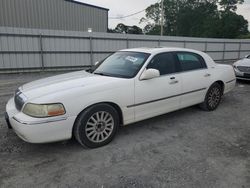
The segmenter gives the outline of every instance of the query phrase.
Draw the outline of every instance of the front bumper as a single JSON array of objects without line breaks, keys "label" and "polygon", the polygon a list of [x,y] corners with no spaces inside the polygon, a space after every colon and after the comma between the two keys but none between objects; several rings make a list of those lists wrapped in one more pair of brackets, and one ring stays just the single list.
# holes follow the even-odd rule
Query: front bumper
[{"label": "front bumper", "polygon": [[12,127],[9,121],[9,117],[7,113],[6,111],[4,115],[6,123],[9,129],[12,129]]},{"label": "front bumper", "polygon": [[242,80],[246,80],[250,81],[250,78],[248,77],[240,76],[236,76],[237,79]]},{"label": "front bumper", "polygon": [[250,73],[246,73],[242,72],[235,68],[234,68],[236,76],[237,79],[244,80],[250,80]]},{"label": "front bumper", "polygon": [[72,136],[72,130],[74,122],[76,118],[77,117],[70,117],[62,116],[46,118],[34,118],[26,115],[19,111],[15,108],[14,100],[13,98],[8,101],[8,102],[6,106],[6,121],[9,126],[12,127],[16,134],[22,139],[27,142],[34,143],[43,143],[52,142],[70,139]]}]

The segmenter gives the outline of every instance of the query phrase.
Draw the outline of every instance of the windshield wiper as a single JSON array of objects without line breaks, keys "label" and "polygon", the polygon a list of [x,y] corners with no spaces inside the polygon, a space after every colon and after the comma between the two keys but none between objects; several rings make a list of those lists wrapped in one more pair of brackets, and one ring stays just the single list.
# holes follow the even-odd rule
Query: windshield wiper
[{"label": "windshield wiper", "polygon": [[112,74],[108,74],[101,72],[94,72],[93,74],[104,76],[114,77],[123,78],[129,78],[129,77],[121,75]]},{"label": "windshield wiper", "polygon": [[92,73],[94,74],[104,76],[112,76],[104,73],[98,72],[96,72]]},{"label": "windshield wiper", "polygon": [[92,73],[93,72],[93,68],[88,68],[84,70],[87,72]]}]

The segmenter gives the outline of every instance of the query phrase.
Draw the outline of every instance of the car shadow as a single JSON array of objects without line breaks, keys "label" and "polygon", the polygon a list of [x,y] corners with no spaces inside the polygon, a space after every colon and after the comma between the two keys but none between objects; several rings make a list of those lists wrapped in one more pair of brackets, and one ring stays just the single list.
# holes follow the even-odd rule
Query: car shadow
[{"label": "car shadow", "polygon": [[[118,148],[123,146],[127,139],[136,139],[136,137],[144,137],[151,132],[157,134],[161,134],[167,131],[173,131],[177,130],[178,133],[178,128],[187,122],[185,120],[195,118],[192,116],[203,116],[204,113],[209,113],[202,110],[197,105],[193,106],[182,109],[175,111],[144,120],[124,126],[120,126],[116,136],[114,140],[110,143],[102,148],[108,147],[114,147]],[[8,147],[12,147],[10,151],[15,151],[12,153],[42,153],[46,152],[47,154],[56,152],[59,153],[63,152],[69,153],[83,151],[87,151],[92,150],[82,146],[73,138],[69,140],[56,142],[53,143],[35,144],[25,142],[20,139],[15,135],[11,135],[16,137]],[[223,104],[225,99],[222,99],[221,103]],[[11,129],[11,134],[15,134]],[[129,138],[127,137],[129,134]]]},{"label": "car shadow", "polygon": [[[193,106],[187,108],[165,114],[148,119],[138,122],[124,126],[120,126],[116,136],[114,140],[110,144],[109,142],[108,147],[114,147],[112,146],[118,147],[120,141],[124,143],[127,138],[126,135],[132,135],[133,138],[139,136],[143,136],[145,130],[149,131],[153,131],[156,133],[161,133],[173,127],[178,126],[178,119],[185,119],[185,117],[197,112],[203,113],[197,106]],[[67,153],[83,151],[91,150],[82,146],[73,138],[69,140],[56,142],[53,143],[35,144],[25,142],[18,138],[12,130],[8,130],[7,133],[10,138],[5,141],[9,143],[5,145],[1,150],[2,153],[31,153],[35,154],[44,153],[54,153],[67,152]]]},{"label": "car shadow", "polygon": [[238,80],[237,78],[237,84],[241,84],[250,85],[250,80]]},{"label": "car shadow", "polygon": [[[157,134],[164,133],[162,132],[167,131],[170,129],[174,129],[174,130],[179,127],[180,122],[184,123],[185,119],[192,114],[201,113],[205,113],[198,106],[194,106],[182,109],[172,112],[161,115],[151,118],[134,123],[124,126],[120,126],[116,136],[114,140],[106,146],[103,147],[119,147],[120,144],[124,144],[128,138],[127,135],[129,135],[133,137],[133,138],[146,136],[145,135],[145,131],[149,132],[152,131]],[[56,150],[63,150],[69,147],[71,151],[88,150],[90,149],[83,147],[73,138],[70,140],[61,142],[44,144],[39,144],[39,149],[44,150],[42,148],[46,149],[51,148],[56,148]]]}]

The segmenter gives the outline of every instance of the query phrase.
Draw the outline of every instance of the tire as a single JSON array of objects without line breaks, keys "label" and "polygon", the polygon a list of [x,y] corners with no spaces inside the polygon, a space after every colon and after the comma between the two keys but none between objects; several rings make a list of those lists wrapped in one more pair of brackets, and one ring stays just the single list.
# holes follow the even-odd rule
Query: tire
[{"label": "tire", "polygon": [[212,111],[216,109],[220,103],[222,95],[223,95],[223,89],[220,84],[216,82],[217,83],[212,84],[208,90],[206,94],[204,102],[200,104],[201,109],[205,110],[206,111]]},{"label": "tire", "polygon": [[82,112],[81,112],[76,121],[74,125],[74,129],[73,131],[76,139],[81,145],[86,147],[89,148],[95,148],[103,146],[111,142],[115,136],[116,133],[119,127],[119,117],[117,111],[111,106],[107,104],[98,104],[88,108]]}]

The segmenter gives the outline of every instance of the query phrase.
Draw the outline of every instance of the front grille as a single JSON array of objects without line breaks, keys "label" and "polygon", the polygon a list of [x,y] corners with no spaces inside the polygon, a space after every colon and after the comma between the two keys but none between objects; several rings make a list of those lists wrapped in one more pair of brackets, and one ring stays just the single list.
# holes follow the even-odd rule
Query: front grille
[{"label": "front grille", "polygon": [[248,73],[244,73],[244,77],[249,78],[250,78],[250,74]]},{"label": "front grille", "polygon": [[18,89],[15,93],[14,100],[17,111],[18,109],[20,112],[25,102],[25,98],[21,91],[19,90]]},{"label": "front grille", "polygon": [[238,70],[245,73],[250,73],[250,67],[242,66],[237,66]]}]

